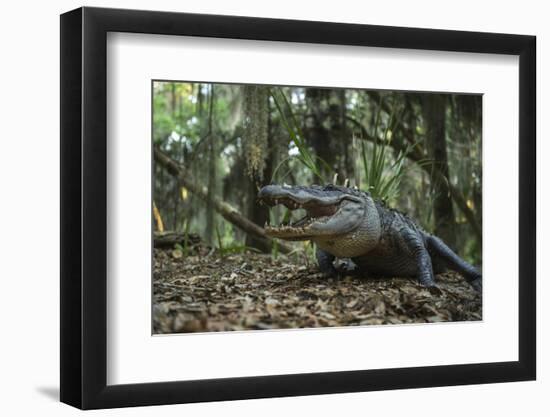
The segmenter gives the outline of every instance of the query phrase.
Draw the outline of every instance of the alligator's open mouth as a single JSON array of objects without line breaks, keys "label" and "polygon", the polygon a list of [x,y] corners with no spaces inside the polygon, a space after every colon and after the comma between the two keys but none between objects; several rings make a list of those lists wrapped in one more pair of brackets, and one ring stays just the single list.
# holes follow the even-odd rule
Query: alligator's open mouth
[{"label": "alligator's open mouth", "polygon": [[[312,227],[316,224],[326,223],[339,209],[339,203],[329,204],[325,204],[318,201],[308,201],[303,203],[289,196],[275,198],[275,197],[266,196],[259,199],[260,203],[273,207],[279,205],[283,205],[293,212],[292,216],[284,220],[280,225],[271,225],[266,223],[264,229],[269,236],[281,238],[301,240],[306,239],[312,235]],[[298,210],[306,212],[299,215]]]}]

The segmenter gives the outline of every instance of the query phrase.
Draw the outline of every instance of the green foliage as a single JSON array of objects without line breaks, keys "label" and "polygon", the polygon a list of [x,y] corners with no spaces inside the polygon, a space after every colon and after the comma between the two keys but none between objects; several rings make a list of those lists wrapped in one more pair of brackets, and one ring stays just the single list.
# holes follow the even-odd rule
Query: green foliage
[{"label": "green foliage", "polygon": [[223,239],[218,227],[215,228],[217,243],[217,249],[223,259],[226,255],[236,254],[240,254],[244,253],[248,251],[260,253],[258,249],[236,242],[232,242],[228,244],[224,244],[224,239]]},{"label": "green foliage", "polygon": [[[291,106],[282,88],[273,86],[270,90],[270,94],[278,111],[284,126],[292,142],[298,149],[299,153],[296,157],[309,171],[323,183],[325,183],[326,179],[323,174],[321,168],[321,164],[329,173],[333,170],[319,157],[314,154],[308,147],[306,143],[305,136],[302,132],[294,114]],[[280,167],[292,158],[288,157],[283,160],[276,168],[273,174],[274,179]]]},{"label": "green foliage", "polygon": [[365,183],[364,188],[369,191],[374,198],[389,202],[394,200],[399,196],[401,182],[405,174],[410,167],[405,165],[407,157],[413,146],[408,146],[405,151],[399,151],[392,162],[386,154],[386,150],[389,146],[386,141],[381,142],[374,142],[369,157],[364,139],[360,141],[361,152],[361,159],[364,175],[364,179]]},{"label": "green foliage", "polygon": [[364,181],[363,188],[369,191],[373,197],[385,201],[390,201],[395,200],[399,193],[401,181],[407,169],[405,163],[409,154],[415,145],[408,145],[405,150],[402,150],[392,157],[388,151],[391,147],[391,141],[394,140],[394,133],[400,120],[401,111],[395,117],[397,106],[394,104],[385,127],[381,136],[379,135],[381,122],[382,96],[378,105],[374,124],[370,135],[372,139],[372,145],[369,152],[364,138],[360,138],[361,161]]},{"label": "green foliage", "polygon": [[271,254],[273,259],[275,260],[278,258],[279,252],[279,244],[277,239],[273,239],[272,242]]}]

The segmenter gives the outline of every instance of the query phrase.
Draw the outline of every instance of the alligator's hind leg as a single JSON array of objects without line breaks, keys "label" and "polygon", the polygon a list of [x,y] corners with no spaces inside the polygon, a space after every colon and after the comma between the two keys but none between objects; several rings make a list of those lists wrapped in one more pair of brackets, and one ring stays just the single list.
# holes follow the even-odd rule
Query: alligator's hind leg
[{"label": "alligator's hind leg", "polygon": [[442,240],[435,236],[429,235],[427,237],[427,244],[429,252],[443,260],[449,268],[460,273],[470,284],[473,288],[480,292],[482,289],[482,275],[476,268],[462,259],[449,248]]},{"label": "alligator's hind leg", "polygon": [[422,248],[416,255],[418,265],[418,269],[419,269],[417,278],[421,284],[427,287],[435,287],[436,285],[434,277],[430,255],[426,249]]},{"label": "alligator's hind leg", "polygon": [[316,252],[316,257],[319,268],[322,273],[330,277],[333,277],[338,275],[337,271],[333,264],[334,260],[335,260],[335,256],[317,247]]},{"label": "alligator's hind leg", "polygon": [[414,233],[407,233],[402,236],[408,250],[415,259],[417,272],[416,276],[421,285],[428,287],[436,287],[430,254],[426,248],[423,241]]}]

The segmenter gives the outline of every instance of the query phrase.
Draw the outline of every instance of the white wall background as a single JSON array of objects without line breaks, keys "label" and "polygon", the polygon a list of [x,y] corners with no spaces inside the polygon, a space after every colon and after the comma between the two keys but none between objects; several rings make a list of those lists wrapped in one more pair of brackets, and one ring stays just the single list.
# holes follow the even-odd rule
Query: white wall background
[{"label": "white wall background", "polygon": [[[22,1],[4,2],[0,19],[0,68],[2,83],[0,90],[0,188],[2,192],[0,242],[0,319],[2,334],[0,349],[0,409],[3,415],[76,415],[77,411],[58,402],[59,274],[59,14],[82,5],[78,1],[61,0],[54,2]],[[550,210],[550,192],[543,190],[545,181],[550,178],[550,164],[543,168],[542,163],[550,150],[542,140],[549,130],[547,121],[541,119],[550,97],[549,84],[542,74],[548,72],[550,29],[544,2],[535,0],[482,2],[478,0],[464,0],[457,2],[392,0],[385,2],[278,0],[270,3],[251,0],[151,1],[144,0],[98,1],[88,0],[85,4],[91,6],[115,7],[349,22],[358,23],[533,34],[538,36],[538,81],[539,243],[538,256],[541,260],[550,248],[549,231],[550,221],[539,214]],[[98,415],[182,415],[204,416],[293,415],[377,414],[418,416],[511,415],[547,416],[550,408],[547,397],[550,390],[550,367],[548,358],[550,329],[546,322],[550,315],[550,303],[545,301],[550,285],[545,276],[550,273],[550,267],[539,262],[538,309],[538,381],[534,382],[291,398],[99,411]]]}]

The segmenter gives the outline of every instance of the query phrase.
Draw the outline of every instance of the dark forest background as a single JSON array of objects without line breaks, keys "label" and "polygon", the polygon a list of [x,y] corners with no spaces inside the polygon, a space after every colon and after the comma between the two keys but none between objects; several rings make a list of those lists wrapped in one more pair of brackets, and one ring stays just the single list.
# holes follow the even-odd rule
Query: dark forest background
[{"label": "dark forest background", "polygon": [[198,237],[213,248],[227,252],[254,250],[275,254],[282,250],[312,254],[312,248],[304,243],[273,242],[264,235],[261,228],[269,218],[286,216],[280,208],[271,212],[255,203],[259,187],[270,183],[307,184],[332,182],[335,174],[340,185],[346,180],[411,216],[427,230],[441,237],[465,259],[477,265],[481,264],[482,184],[482,98],[477,95],[397,92],[303,87],[285,87],[174,82],[153,82],[153,139],[155,152],[153,209],[155,230]]}]

